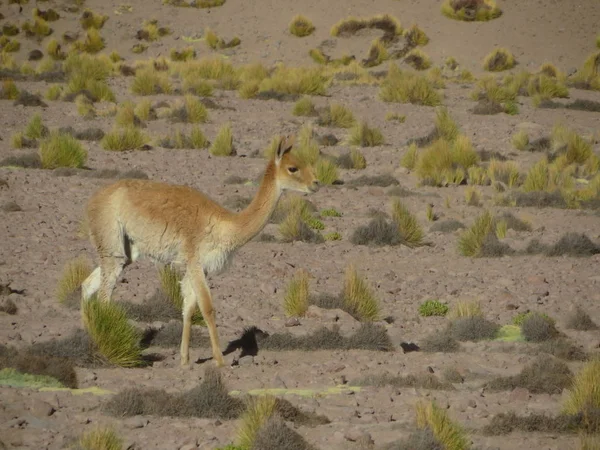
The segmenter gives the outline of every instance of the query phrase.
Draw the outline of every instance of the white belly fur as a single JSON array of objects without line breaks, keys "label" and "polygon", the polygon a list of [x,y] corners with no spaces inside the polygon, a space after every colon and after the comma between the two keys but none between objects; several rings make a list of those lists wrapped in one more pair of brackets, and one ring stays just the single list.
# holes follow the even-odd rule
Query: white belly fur
[{"label": "white belly fur", "polygon": [[227,249],[217,247],[205,252],[201,256],[201,263],[204,270],[209,274],[218,274],[224,272],[229,266],[233,257],[233,252]]}]

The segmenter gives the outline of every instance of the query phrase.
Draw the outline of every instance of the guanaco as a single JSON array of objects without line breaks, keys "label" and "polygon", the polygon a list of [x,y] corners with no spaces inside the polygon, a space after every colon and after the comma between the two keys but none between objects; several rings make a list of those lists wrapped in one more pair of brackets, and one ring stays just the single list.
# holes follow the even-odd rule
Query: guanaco
[{"label": "guanaco", "polygon": [[99,264],[82,284],[82,301],[87,301],[95,293],[100,301],[110,301],[117,280],[124,268],[141,257],[148,257],[158,263],[182,265],[186,269],[181,281],[183,301],[183,326],[180,350],[182,367],[189,364],[189,344],[192,316],[198,306],[203,315],[210,337],[213,358],[217,367],[222,367],[224,363],[215,322],[215,313],[207,279],[207,275],[222,273],[228,266],[235,251],[248,242],[264,228],[273,212],[283,191],[287,190],[313,194],[320,188],[312,166],[303,162],[291,151],[294,146],[294,136],[280,136],[277,149],[267,163],[259,189],[250,204],[238,214],[226,209],[202,193],[190,187],[148,180],[124,179],[99,189],[89,200],[86,211],[91,242],[97,253]]}]

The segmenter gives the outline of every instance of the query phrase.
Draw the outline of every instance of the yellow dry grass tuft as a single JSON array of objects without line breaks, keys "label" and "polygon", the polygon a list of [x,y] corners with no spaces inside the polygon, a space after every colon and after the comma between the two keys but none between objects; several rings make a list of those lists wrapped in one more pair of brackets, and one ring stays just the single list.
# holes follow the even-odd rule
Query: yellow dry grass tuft
[{"label": "yellow dry grass tuft", "polygon": [[112,428],[106,428],[96,427],[92,430],[88,431],[82,435],[76,446],[82,450],[122,450],[124,445],[123,441]]},{"label": "yellow dry grass tuft", "polygon": [[309,305],[309,275],[307,271],[303,270],[299,270],[295,275],[288,285],[284,297],[284,311],[287,316],[302,317],[306,312]]},{"label": "yellow dry grass tuft", "polygon": [[484,58],[483,64],[483,68],[488,71],[494,72],[498,72],[508,70],[512,68],[517,64],[513,55],[508,49],[504,48],[496,48],[489,54]]},{"label": "yellow dry grass tuft", "polygon": [[396,64],[391,63],[388,73],[381,86],[379,94],[380,99],[385,102],[408,103],[430,106],[436,106],[441,104],[441,96],[437,91],[432,83],[425,77],[421,75],[413,73],[401,71]]},{"label": "yellow dry grass tuft", "polygon": [[380,311],[379,302],[374,293],[367,283],[365,279],[360,276],[355,266],[351,264],[346,268],[344,285],[342,294],[344,302],[351,314],[361,321],[375,321],[379,319],[380,315]]},{"label": "yellow dry grass tuft", "polygon": [[215,156],[230,156],[234,153],[233,140],[233,136],[231,127],[231,123],[225,123],[219,130],[216,136],[209,149],[210,153]]},{"label": "yellow dry grass tuft", "polygon": [[437,406],[435,402],[431,401],[419,400],[416,406],[416,416],[418,429],[429,429],[433,434],[437,442],[446,450],[468,450],[470,447],[469,440],[466,431],[458,424],[452,421],[445,410]]},{"label": "yellow dry grass tuft", "polygon": [[148,141],[148,137],[137,127],[130,126],[118,129],[114,129],[106,134],[101,141],[101,145],[105,150],[118,151],[134,150],[143,147]]},{"label": "yellow dry grass tuft", "polygon": [[450,312],[448,317],[451,319],[467,318],[478,317],[483,317],[483,312],[480,303],[477,301],[463,300],[459,300],[452,308]]},{"label": "yellow dry grass tuft", "polygon": [[56,292],[56,296],[59,303],[63,304],[68,301],[70,296],[80,288],[83,281],[91,274],[92,268],[88,259],[84,257],[79,257],[65,264],[61,278],[57,285]]},{"label": "yellow dry grass tuft", "polygon": [[452,19],[464,21],[488,21],[500,17],[502,14],[502,10],[497,7],[495,0],[444,0],[442,3],[441,10],[442,14],[447,17]]},{"label": "yellow dry grass tuft", "polygon": [[395,223],[397,224],[399,233],[402,239],[403,244],[409,247],[417,247],[423,245],[423,239],[424,235],[423,230],[415,216],[410,211],[402,202],[400,198],[394,197],[392,204],[392,217]]},{"label": "yellow dry grass tuft", "polygon": [[257,396],[249,396],[247,405],[244,413],[241,418],[241,424],[238,432],[236,449],[247,450],[252,449],[258,432],[261,428],[275,412],[277,398],[269,394]]},{"label": "yellow dry grass tuft", "polygon": [[42,167],[46,169],[54,169],[60,167],[80,168],[84,166],[88,155],[87,151],[77,139],[70,134],[53,131],[50,136],[42,141],[39,150]]},{"label": "yellow dry grass tuft", "polygon": [[336,164],[332,160],[324,158],[319,158],[316,163],[314,167],[316,176],[319,182],[323,185],[330,185],[339,179],[338,169]]},{"label": "yellow dry grass tuft", "polygon": [[487,235],[494,230],[495,222],[493,215],[488,211],[484,211],[481,215],[476,218],[474,224],[469,229],[464,231],[459,237],[458,246],[459,251],[463,256],[472,257],[479,257],[483,243]]},{"label": "yellow dry grass tuft", "polygon": [[597,355],[595,358],[587,362],[574,377],[572,387],[568,390],[568,395],[564,403],[563,412],[567,414],[585,414],[600,409],[600,359]]},{"label": "yellow dry grass tuft", "polygon": [[308,36],[314,32],[315,28],[311,21],[306,17],[302,15],[296,15],[292,20],[289,25],[289,30],[292,35],[299,37],[304,37]]}]

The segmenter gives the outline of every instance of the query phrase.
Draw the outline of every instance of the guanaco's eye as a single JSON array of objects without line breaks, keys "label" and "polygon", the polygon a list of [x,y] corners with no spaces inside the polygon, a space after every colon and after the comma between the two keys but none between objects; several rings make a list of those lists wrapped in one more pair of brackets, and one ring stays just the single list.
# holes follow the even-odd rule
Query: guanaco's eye
[{"label": "guanaco's eye", "polygon": [[288,170],[290,173],[294,173],[297,172],[298,168],[296,167],[289,167]]}]

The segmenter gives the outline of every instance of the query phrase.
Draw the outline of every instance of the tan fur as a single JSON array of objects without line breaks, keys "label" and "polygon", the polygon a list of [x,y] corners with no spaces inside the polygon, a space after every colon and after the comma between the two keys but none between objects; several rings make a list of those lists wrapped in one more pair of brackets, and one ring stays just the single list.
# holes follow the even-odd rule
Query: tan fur
[{"label": "tan fur", "polygon": [[116,282],[124,267],[141,257],[147,257],[164,264],[181,264],[187,269],[182,281],[182,293],[184,297],[181,354],[181,365],[189,364],[189,341],[192,315],[198,305],[207,324],[211,341],[213,357],[217,366],[224,364],[215,323],[215,316],[206,276],[224,271],[235,251],[257,235],[267,223],[283,190],[293,190],[308,193],[317,191],[318,185],[312,167],[302,164],[291,152],[294,138],[287,137],[281,139],[275,155],[267,164],[259,190],[249,206],[239,213],[229,211],[198,191],[189,187],[146,180],[122,180],[100,189],[88,201],[87,212],[91,241],[98,253],[100,264],[82,284],[82,300],[86,301],[97,292],[100,299],[109,302]]}]

